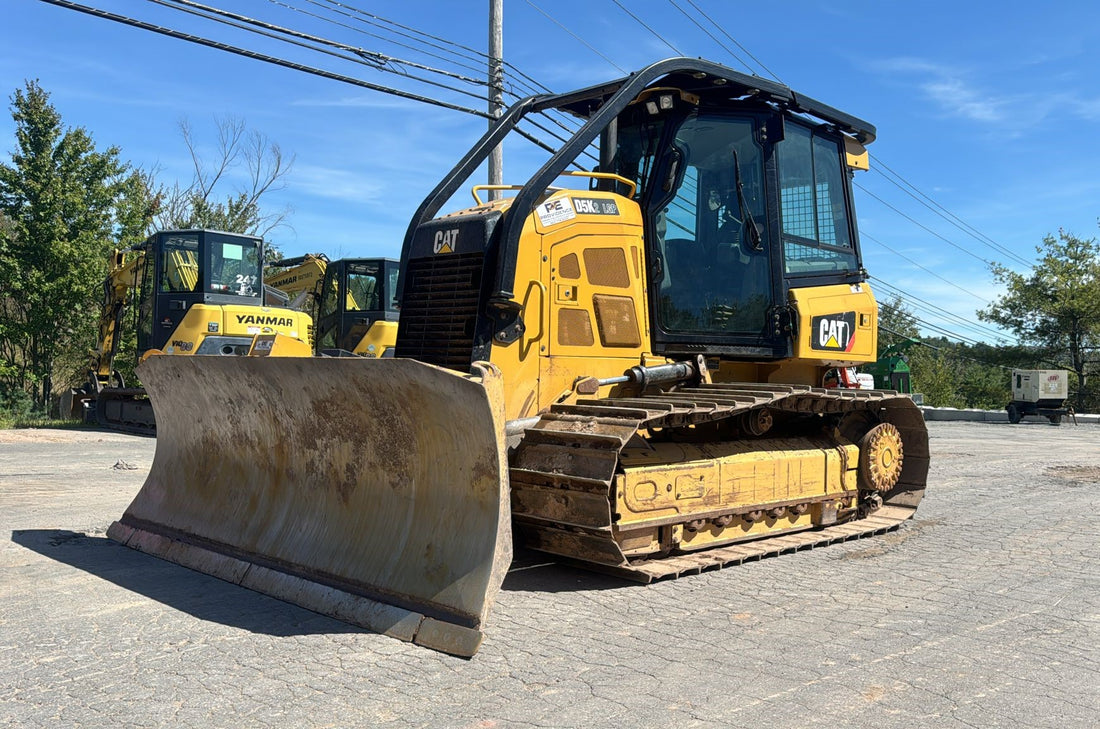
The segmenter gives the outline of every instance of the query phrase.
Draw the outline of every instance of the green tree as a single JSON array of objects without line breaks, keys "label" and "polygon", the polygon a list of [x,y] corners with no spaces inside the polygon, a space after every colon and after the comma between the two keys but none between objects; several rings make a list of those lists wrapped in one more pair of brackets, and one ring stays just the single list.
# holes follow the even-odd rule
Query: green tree
[{"label": "green tree", "polygon": [[937,407],[965,407],[967,403],[960,391],[961,380],[959,362],[953,355],[948,341],[940,339],[922,340],[922,344],[911,348],[908,353],[913,391],[923,394],[925,404]]},{"label": "green tree", "polygon": [[0,164],[0,211],[8,222],[0,254],[0,395],[10,402],[28,395],[39,410],[46,410],[51,397],[56,362],[60,354],[75,347],[86,349],[97,318],[99,293],[108,254],[112,246],[115,205],[127,169],[114,146],[99,152],[90,134],[82,128],[64,128],[59,112],[49,103],[49,95],[33,80],[10,97],[17,145],[9,164]]},{"label": "green tree", "polygon": [[[143,170],[132,170],[119,182],[119,194],[116,200],[113,238],[115,247],[123,249],[143,242],[153,230],[153,220],[160,204],[160,196],[152,174]],[[137,346],[136,307],[131,306],[118,336],[117,354],[113,362],[113,368],[119,372],[128,385],[138,385],[135,374]],[[87,380],[91,348],[96,342],[98,327],[93,327],[93,336],[84,347],[74,347],[63,352],[56,368],[60,382],[78,386]],[[103,313],[105,291],[102,278],[96,292],[94,324],[98,324],[98,319]]]},{"label": "green tree", "polygon": [[1048,235],[1036,250],[1040,257],[1031,272],[1025,275],[995,263],[992,269],[995,279],[1006,287],[1006,293],[985,310],[978,312],[980,318],[996,323],[1011,331],[1022,341],[1050,354],[1054,365],[1072,370],[1077,376],[1076,408],[1083,411],[1096,404],[1090,396],[1089,379],[1096,365],[1095,353],[1100,342],[1100,247],[1095,239],[1082,239],[1060,229],[1057,239]]},{"label": "green tree", "polygon": [[906,305],[900,296],[895,294],[892,299],[886,302],[879,302],[878,313],[877,357],[881,357],[885,349],[900,342],[919,336],[916,317]]}]

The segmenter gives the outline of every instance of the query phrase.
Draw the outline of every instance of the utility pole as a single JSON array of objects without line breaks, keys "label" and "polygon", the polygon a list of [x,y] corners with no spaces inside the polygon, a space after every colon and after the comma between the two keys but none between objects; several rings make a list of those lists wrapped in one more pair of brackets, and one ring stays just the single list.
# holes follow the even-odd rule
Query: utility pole
[{"label": "utility pole", "polygon": [[[488,112],[492,118],[489,122],[490,127],[503,113],[503,47],[502,14],[503,0],[489,0],[488,83]],[[503,150],[501,144],[491,151],[488,162],[488,185],[502,185],[503,173]],[[500,191],[489,191],[489,201],[500,198]]]}]

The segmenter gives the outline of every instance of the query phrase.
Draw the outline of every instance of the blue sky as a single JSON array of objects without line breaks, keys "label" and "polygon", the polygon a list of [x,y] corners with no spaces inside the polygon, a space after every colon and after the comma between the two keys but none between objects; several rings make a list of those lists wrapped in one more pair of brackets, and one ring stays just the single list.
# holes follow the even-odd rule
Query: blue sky
[{"label": "blue sky", "polygon": [[[1021,265],[930,210],[925,195],[988,240],[1030,261],[1041,238],[1062,228],[1086,238],[1096,237],[1100,197],[1100,4],[1092,2],[998,2],[994,13],[986,3],[873,1],[758,3],[699,0],[620,2],[663,38],[656,37],[612,0],[504,0],[505,60],[545,86],[559,92],[620,76],[678,51],[778,79],[799,91],[875,123],[880,137],[870,148],[874,170],[857,176],[857,202],[866,266],[874,278],[968,320],[999,293],[983,259]],[[39,79],[67,124],[88,128],[100,146],[117,145],[132,164],[157,169],[163,182],[189,178],[189,161],[178,123],[187,117],[201,148],[213,145],[214,116],[238,116],[296,157],[286,188],[269,199],[274,206],[290,205],[289,225],[269,236],[288,256],[318,250],[331,256],[397,255],[412,210],[484,130],[484,120],[212,50],[32,0],[7,0],[0,38],[0,88],[7,97],[28,79]],[[378,83],[481,108],[484,102],[208,22],[149,1],[86,0],[85,4]],[[371,50],[463,72],[451,63],[396,46],[393,36],[353,15],[332,15],[333,0],[207,0],[208,4]],[[488,2],[456,2],[344,0],[344,4],[484,52]],[[971,339],[991,339],[991,334],[912,300],[918,317]],[[538,153],[525,142],[506,149],[505,181],[520,183]],[[0,114],[0,153],[7,159],[14,146],[10,114]],[[735,46],[691,6],[693,2],[745,49]],[[890,170],[918,191],[912,195],[890,181]],[[683,8],[723,43],[717,43],[677,9]]]}]

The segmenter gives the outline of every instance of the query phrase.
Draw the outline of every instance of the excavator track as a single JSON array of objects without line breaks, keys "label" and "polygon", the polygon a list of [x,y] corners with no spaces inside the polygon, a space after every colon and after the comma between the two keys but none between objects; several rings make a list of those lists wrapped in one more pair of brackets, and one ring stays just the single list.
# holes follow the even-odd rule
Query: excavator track
[{"label": "excavator track", "polygon": [[156,436],[156,427],[152,407],[146,390],[142,388],[123,388],[111,387],[100,390],[96,397],[95,406],[96,423],[101,427],[121,432],[139,435]]},{"label": "excavator track", "polygon": [[[513,516],[518,535],[528,546],[576,561],[589,568],[641,582],[669,578],[892,530],[911,517],[923,495],[928,469],[928,439],[923,417],[910,398],[891,391],[828,389],[797,385],[768,385],[752,383],[705,384],[661,393],[622,398],[581,399],[575,404],[553,405],[526,434],[511,459],[510,476]],[[773,416],[843,416],[865,412],[871,422],[891,423],[904,444],[904,462],[898,482],[879,496],[881,507],[874,510],[849,508],[811,525],[803,519],[776,534],[734,539],[708,549],[629,557],[616,541],[617,527],[612,498],[622,471],[622,451],[642,433],[707,440],[703,427],[735,418],[770,423]],[[778,506],[775,502],[726,504],[710,512],[690,514],[680,519],[680,525],[699,518],[729,520]],[[790,447],[819,447],[822,439],[792,438],[775,441]],[[829,495],[807,499],[822,507]],[[853,488],[842,495],[851,498],[857,495]]]}]

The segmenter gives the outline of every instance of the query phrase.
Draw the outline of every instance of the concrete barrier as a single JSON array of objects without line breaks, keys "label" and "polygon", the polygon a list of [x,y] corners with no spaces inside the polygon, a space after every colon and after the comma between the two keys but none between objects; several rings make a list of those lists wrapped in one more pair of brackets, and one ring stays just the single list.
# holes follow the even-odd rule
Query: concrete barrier
[{"label": "concrete barrier", "polygon": [[[942,407],[920,406],[922,412],[926,421],[958,421],[999,423],[1008,424],[1007,412],[1003,410],[962,409]],[[1076,422],[1080,425],[1095,425],[1100,424],[1100,414],[1076,414]],[[1046,421],[1046,419],[1039,416],[1025,416],[1023,422],[1035,422]],[[1073,419],[1067,416],[1062,422],[1073,425]]]}]

